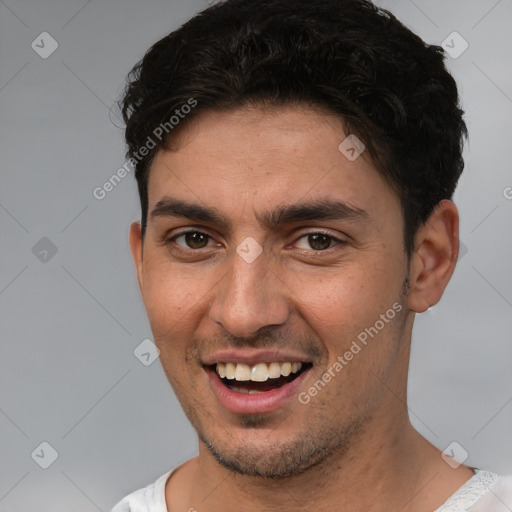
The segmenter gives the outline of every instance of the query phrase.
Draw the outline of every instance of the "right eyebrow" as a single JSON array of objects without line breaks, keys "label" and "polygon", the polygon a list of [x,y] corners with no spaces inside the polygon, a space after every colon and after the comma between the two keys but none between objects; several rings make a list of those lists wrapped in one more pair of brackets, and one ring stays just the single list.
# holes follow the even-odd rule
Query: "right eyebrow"
[{"label": "right eyebrow", "polygon": [[181,217],[200,222],[207,222],[212,224],[216,224],[226,229],[230,227],[229,221],[219,213],[217,209],[200,205],[196,203],[188,203],[179,199],[166,196],[157,202],[150,215],[151,221],[158,217],[166,216],[175,217]]}]

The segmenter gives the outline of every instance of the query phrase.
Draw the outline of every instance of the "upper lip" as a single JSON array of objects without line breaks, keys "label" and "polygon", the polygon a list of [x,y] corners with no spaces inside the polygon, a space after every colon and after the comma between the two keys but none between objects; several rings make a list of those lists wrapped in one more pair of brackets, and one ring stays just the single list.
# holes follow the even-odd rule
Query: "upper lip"
[{"label": "upper lip", "polygon": [[260,350],[254,349],[234,350],[227,350],[219,351],[204,359],[203,360],[203,364],[207,366],[219,363],[244,363],[250,365],[256,364],[260,362],[277,362],[281,363],[290,362],[309,362],[309,358],[306,356],[298,353],[278,351],[276,350]]}]

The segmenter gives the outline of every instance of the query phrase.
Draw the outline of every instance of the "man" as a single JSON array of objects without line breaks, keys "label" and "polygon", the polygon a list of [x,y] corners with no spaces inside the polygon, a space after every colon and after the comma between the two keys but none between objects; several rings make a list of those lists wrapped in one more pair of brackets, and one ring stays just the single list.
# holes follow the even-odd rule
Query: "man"
[{"label": "man", "polygon": [[490,472],[445,462],[439,450],[416,432],[409,421],[406,390],[413,318],[438,302],[452,275],[458,255],[458,212],[451,198],[462,169],[462,143],[466,132],[455,83],[445,68],[441,48],[426,44],[388,13],[363,0],[229,0],[209,8],[154,45],[132,72],[121,104],[127,125],[126,139],[139,186],[143,218],[131,226],[130,243],[142,295],[164,371],[199,437],[199,455],[120,501],[112,511],[252,511],[275,510],[410,512],[498,510],[507,499],[507,480]]}]

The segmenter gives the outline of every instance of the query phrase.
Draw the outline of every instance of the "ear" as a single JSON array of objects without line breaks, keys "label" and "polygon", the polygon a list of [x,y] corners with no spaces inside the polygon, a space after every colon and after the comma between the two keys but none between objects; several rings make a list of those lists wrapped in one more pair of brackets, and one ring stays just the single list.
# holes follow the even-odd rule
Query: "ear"
[{"label": "ear", "polygon": [[416,233],[413,253],[411,257],[410,270],[410,284],[408,300],[409,308],[415,312],[422,313],[439,301],[455,269],[459,248],[459,216],[455,204],[449,200],[442,200],[436,207],[426,222]]},{"label": "ear", "polygon": [[143,245],[140,222],[137,221],[132,223],[130,227],[129,237],[130,249],[133,261],[135,265],[138,283],[140,292],[142,293],[143,285],[143,274],[142,270],[143,252]]}]

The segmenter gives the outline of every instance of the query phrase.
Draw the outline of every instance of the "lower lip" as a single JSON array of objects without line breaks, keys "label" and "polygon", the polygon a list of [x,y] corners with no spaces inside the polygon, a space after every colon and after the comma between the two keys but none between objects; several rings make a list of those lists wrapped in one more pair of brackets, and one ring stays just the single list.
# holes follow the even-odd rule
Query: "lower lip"
[{"label": "lower lip", "polygon": [[210,386],[215,393],[220,403],[223,407],[231,412],[238,414],[256,414],[270,412],[277,410],[282,407],[295,395],[307,376],[309,368],[292,381],[280,387],[270,391],[252,394],[242,393],[231,390],[226,386],[222,382],[215,370],[206,370],[209,376]]}]

